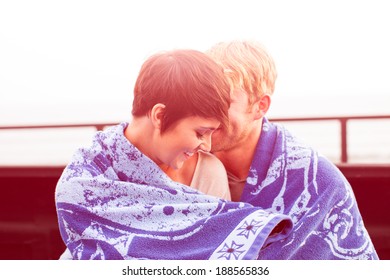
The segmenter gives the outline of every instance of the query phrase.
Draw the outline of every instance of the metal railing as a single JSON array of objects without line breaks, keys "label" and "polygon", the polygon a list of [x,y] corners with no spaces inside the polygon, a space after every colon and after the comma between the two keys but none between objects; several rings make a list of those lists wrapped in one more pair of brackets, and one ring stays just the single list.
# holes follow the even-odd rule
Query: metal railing
[{"label": "metal railing", "polygon": [[[340,116],[318,117],[301,117],[279,118],[270,118],[270,121],[275,122],[300,122],[323,121],[338,121],[340,124],[340,136],[341,148],[340,163],[348,163],[348,128],[347,123],[351,120],[365,120],[386,119],[390,119],[390,115],[368,115],[366,116]],[[117,124],[118,123],[84,123],[82,124],[60,124],[52,125],[54,124],[46,125],[27,125],[5,126],[0,126],[0,130],[4,130],[7,129],[11,130],[28,129],[39,129],[62,128],[70,128],[91,127],[95,127],[96,130],[101,130],[105,127]]]},{"label": "metal railing", "polygon": [[340,163],[348,163],[348,129],[347,125],[348,121],[353,120],[363,120],[386,119],[390,119],[390,115],[368,115],[366,116],[341,116],[319,117],[308,117],[286,118],[273,118],[269,120],[276,122],[297,122],[320,121],[338,121],[340,125],[340,138],[341,147]]},{"label": "metal railing", "polygon": [[117,124],[119,123],[83,123],[81,124],[60,124],[40,125],[25,125],[5,126],[0,126],[0,130],[10,130],[31,129],[44,129],[63,128],[76,128],[91,127],[95,127],[96,130],[103,130],[104,128],[105,127]]}]

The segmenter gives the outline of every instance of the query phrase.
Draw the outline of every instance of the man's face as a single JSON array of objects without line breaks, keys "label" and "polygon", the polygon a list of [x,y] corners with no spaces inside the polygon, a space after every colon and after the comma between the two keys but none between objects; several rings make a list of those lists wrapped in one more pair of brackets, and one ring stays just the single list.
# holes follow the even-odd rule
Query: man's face
[{"label": "man's face", "polygon": [[242,90],[235,90],[231,96],[231,104],[229,110],[229,124],[228,128],[222,128],[217,130],[213,133],[212,140],[213,145],[211,150],[212,152],[227,151],[236,147],[240,145],[247,137],[250,132],[253,125],[253,117],[252,113],[248,109],[248,98],[246,93]]}]

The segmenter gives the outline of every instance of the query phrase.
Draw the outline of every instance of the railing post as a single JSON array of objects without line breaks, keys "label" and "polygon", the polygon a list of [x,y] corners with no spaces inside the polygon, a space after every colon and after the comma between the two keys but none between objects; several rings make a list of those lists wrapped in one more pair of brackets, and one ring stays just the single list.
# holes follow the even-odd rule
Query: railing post
[{"label": "railing post", "polygon": [[348,152],[347,141],[347,118],[340,118],[341,132],[341,162],[343,163],[347,163],[348,159],[348,155],[347,150]]},{"label": "railing post", "polygon": [[105,126],[103,125],[95,125],[96,130],[98,131],[102,131],[103,130]]}]

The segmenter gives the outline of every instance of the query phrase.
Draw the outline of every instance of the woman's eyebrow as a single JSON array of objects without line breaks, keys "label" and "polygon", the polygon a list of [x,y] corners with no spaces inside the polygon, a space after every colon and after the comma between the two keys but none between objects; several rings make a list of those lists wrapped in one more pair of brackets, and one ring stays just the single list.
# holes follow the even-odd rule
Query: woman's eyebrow
[{"label": "woman's eyebrow", "polygon": [[215,130],[219,128],[219,126],[217,127],[205,127],[203,126],[198,128],[201,130]]}]

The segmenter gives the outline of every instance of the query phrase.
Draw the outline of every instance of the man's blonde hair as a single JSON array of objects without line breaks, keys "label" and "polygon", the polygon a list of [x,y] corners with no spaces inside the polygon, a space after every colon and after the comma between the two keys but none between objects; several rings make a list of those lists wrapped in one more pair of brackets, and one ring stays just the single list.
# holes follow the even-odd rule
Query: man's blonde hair
[{"label": "man's blonde hair", "polygon": [[265,94],[272,95],[275,88],[275,82],[277,77],[277,73],[274,61],[263,45],[254,41],[232,41],[230,42],[222,42],[215,45],[209,50],[206,53],[211,56],[214,60],[224,68],[225,75],[230,85],[231,91],[239,89],[244,90],[248,95],[250,106]]}]

